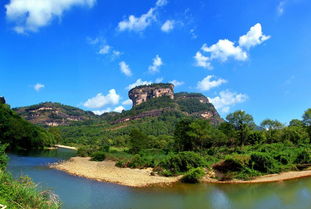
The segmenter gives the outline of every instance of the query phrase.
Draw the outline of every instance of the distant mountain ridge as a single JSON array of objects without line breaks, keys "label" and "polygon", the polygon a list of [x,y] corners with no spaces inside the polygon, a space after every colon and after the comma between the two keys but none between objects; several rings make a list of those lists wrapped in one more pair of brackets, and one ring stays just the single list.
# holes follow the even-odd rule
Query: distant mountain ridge
[{"label": "distant mountain ridge", "polygon": [[46,126],[53,126],[68,125],[73,122],[77,122],[95,119],[97,117],[93,112],[89,111],[85,111],[81,109],[74,107],[57,103],[49,102],[42,103],[34,105],[12,109],[24,118],[29,121],[35,124]]},{"label": "distant mountain ridge", "polygon": [[174,93],[174,87],[172,84],[160,83],[135,87],[129,91],[129,96],[133,102],[133,106],[130,110],[119,113],[113,112],[105,113],[100,116],[96,116],[93,112],[83,110],[78,108],[56,103],[48,102],[21,108],[13,108],[16,112],[27,120],[35,124],[39,124],[45,126],[64,126],[72,124],[74,122],[83,122],[93,120],[103,120],[111,124],[116,124],[153,117],[172,117],[176,118],[187,117],[195,117],[210,120],[213,124],[217,124],[223,121],[215,108],[203,94],[197,93],[188,93],[186,92]]}]

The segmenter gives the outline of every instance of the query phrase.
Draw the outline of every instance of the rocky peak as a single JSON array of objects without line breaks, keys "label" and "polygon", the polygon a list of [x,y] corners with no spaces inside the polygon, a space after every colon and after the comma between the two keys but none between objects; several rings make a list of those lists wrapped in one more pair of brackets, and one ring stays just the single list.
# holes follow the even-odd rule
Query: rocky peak
[{"label": "rocky peak", "polygon": [[158,83],[156,84],[147,85],[139,86],[134,88],[129,91],[129,97],[132,101],[133,102],[133,106],[136,106],[153,98],[159,98],[157,97],[167,96],[171,99],[174,99],[174,86],[173,84],[165,83]]},{"label": "rocky peak", "polygon": [[0,104],[5,104],[6,102],[5,98],[4,97],[0,97]]}]

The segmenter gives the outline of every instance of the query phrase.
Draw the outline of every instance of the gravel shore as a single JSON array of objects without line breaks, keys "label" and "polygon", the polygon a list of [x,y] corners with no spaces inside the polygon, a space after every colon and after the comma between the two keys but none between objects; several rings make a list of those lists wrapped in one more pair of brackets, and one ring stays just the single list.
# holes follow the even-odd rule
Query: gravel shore
[{"label": "gravel shore", "polygon": [[[50,165],[51,168],[57,169],[63,171],[72,175],[83,177],[94,180],[106,182],[114,183],[126,186],[135,187],[144,187],[156,184],[165,185],[173,183],[179,181],[180,177],[171,177],[155,176],[151,175],[152,168],[142,169],[120,168],[115,166],[115,161],[106,161],[100,162],[90,161],[90,158],[82,157],[72,157],[70,160],[55,164]],[[207,183],[235,184],[241,184],[262,183],[277,182],[307,177],[311,177],[311,170],[306,170],[304,171],[293,171],[276,174],[267,175],[258,177],[252,180],[245,181],[241,180],[220,181],[216,179],[205,176],[202,180],[202,182]]]}]

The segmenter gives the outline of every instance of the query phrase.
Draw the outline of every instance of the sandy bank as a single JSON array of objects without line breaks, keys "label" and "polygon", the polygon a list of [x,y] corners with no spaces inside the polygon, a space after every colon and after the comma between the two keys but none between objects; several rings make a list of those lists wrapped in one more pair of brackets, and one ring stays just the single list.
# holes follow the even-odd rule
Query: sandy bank
[{"label": "sandy bank", "polygon": [[285,172],[278,174],[271,174],[258,177],[257,177],[254,179],[245,181],[241,180],[235,180],[223,181],[219,181],[219,180],[207,177],[207,176],[203,178],[203,182],[206,183],[212,183],[231,184],[242,184],[261,183],[267,183],[284,181],[302,178],[309,177],[311,177],[311,170],[305,170],[303,171],[293,171]]},{"label": "sandy bank", "polygon": [[[95,180],[119,184],[122,185],[134,187],[144,187],[156,184],[168,184],[173,183],[179,181],[180,177],[173,177],[151,176],[152,168],[142,169],[119,168],[115,166],[115,162],[111,161],[105,161],[101,162],[89,161],[90,158],[78,157],[74,157],[69,160],[56,164],[49,165],[53,168],[64,171],[70,174]],[[207,183],[230,184],[240,184],[263,183],[276,182],[290,180],[299,178],[310,177],[311,175],[311,170],[306,170],[304,171],[293,171],[276,174],[267,175],[255,178],[255,179],[246,181],[240,180],[220,181],[216,179],[205,176],[202,180],[202,182]]]},{"label": "sandy bank", "polygon": [[119,168],[115,166],[115,162],[111,161],[105,161],[101,162],[89,161],[89,158],[77,157],[72,157],[69,161],[65,161],[61,163],[57,164],[50,165],[51,168],[53,168],[64,171],[70,174],[95,180],[107,182],[114,183],[127,186],[136,187],[143,187],[155,184],[169,184],[177,181],[180,179],[177,177],[169,177],[155,176],[151,176],[152,168],[144,169],[137,169],[123,168]]},{"label": "sandy bank", "polygon": [[55,145],[56,148],[62,148],[67,149],[78,150],[76,149],[78,148],[69,146],[61,145]]}]

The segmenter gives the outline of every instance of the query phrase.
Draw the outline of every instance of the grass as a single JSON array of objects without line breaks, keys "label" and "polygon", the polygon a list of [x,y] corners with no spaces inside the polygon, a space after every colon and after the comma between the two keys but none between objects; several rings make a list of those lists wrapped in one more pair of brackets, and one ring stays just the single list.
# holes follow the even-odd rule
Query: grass
[{"label": "grass", "polygon": [[57,196],[50,192],[46,191],[39,192],[36,185],[27,177],[22,177],[18,180],[14,180],[11,175],[1,170],[0,171],[0,204],[6,205],[8,209],[56,209],[60,208],[60,203]]}]

